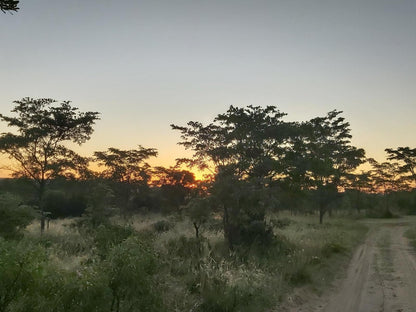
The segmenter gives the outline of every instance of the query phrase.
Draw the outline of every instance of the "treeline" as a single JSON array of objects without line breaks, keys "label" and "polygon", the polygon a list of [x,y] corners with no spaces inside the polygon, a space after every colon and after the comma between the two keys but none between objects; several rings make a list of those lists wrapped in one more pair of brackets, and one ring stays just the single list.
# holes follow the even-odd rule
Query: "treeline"
[{"label": "treeline", "polygon": [[[10,168],[17,180],[2,180],[2,189],[21,196],[23,204],[36,207],[40,215],[42,232],[48,218],[89,215],[92,222],[98,224],[111,215],[119,214],[126,218],[133,214],[151,211],[164,213],[177,212],[192,215],[196,236],[208,215],[216,214],[222,217],[224,235],[230,248],[259,239],[265,243],[272,240],[272,232],[265,218],[268,211],[290,210],[294,213],[318,213],[321,224],[325,214],[338,210],[365,212],[371,216],[393,216],[396,210],[406,213],[416,213],[413,188],[415,180],[416,149],[404,147],[386,149],[389,161],[381,163],[365,157],[365,151],[352,145],[350,124],[344,118],[341,111],[334,110],[324,116],[301,122],[286,121],[286,115],[273,106],[230,107],[226,112],[218,115],[208,125],[192,120],[185,126],[171,125],[172,129],[181,132],[180,144],[194,152],[192,159],[177,159],[177,165],[169,168],[151,167],[148,163],[149,158],[157,156],[157,149],[139,146],[129,151],[111,147],[104,151],[97,151],[90,157],[82,157],[66,147],[64,142],[85,143],[93,132],[93,126],[100,116],[98,112],[80,112],[68,102],[57,104],[54,100],[25,98],[14,103],[13,116],[0,115],[1,120],[17,131],[1,134],[0,139],[0,150],[11,158],[15,166]],[[196,168],[207,173],[204,181],[197,181],[189,168]],[[357,167],[368,161],[372,169],[357,174]],[[91,163],[98,164],[101,170],[91,171]],[[28,184],[35,187],[33,192]]]},{"label": "treeline", "polygon": [[[198,311],[202,312],[225,311],[245,312],[279,310],[294,287],[309,284],[316,287],[329,284],[350,253],[365,235],[366,227],[352,218],[334,218],[320,226],[327,214],[349,214],[355,216],[393,217],[398,213],[415,213],[414,170],[415,150],[409,148],[387,149],[389,161],[384,163],[369,160],[371,169],[358,173],[356,168],[367,161],[364,150],[351,145],[350,125],[338,110],[304,122],[291,122],[275,107],[231,107],[208,124],[193,121],[184,126],[172,125],[181,135],[181,144],[194,152],[190,159],[178,159],[175,167],[151,167],[147,161],[157,155],[157,149],[139,146],[128,151],[111,147],[84,158],[67,148],[66,142],[82,144],[89,140],[99,116],[97,112],[80,112],[68,102],[58,103],[50,99],[25,99],[16,102],[11,116],[0,115],[0,119],[17,131],[0,134],[0,150],[10,157],[13,178],[0,180],[0,311]],[[194,179],[193,168],[205,171],[206,177],[201,181]],[[40,219],[41,233],[37,229],[36,218]]]}]

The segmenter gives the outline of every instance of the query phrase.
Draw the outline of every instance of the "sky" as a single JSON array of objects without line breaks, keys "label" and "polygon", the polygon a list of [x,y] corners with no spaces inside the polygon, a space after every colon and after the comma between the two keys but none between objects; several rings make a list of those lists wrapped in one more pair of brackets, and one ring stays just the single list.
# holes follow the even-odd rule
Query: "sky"
[{"label": "sky", "polygon": [[[178,145],[181,137],[169,127],[172,123],[182,125],[191,120],[208,123],[218,114],[226,111],[229,106],[262,106],[273,105],[288,114],[287,120],[304,120],[323,115],[334,109],[342,110],[352,129],[353,144],[366,150],[367,155],[383,161],[385,147],[416,146],[416,0],[251,0],[153,0],[145,1],[73,0],[69,1],[41,0],[31,1],[21,0],[19,13],[0,14],[0,112],[7,115],[13,107],[13,101],[25,97],[69,100],[82,111],[97,111],[102,114],[91,140],[75,150],[86,156],[109,148],[132,149],[140,145],[159,149],[159,156],[152,164],[166,166],[173,165],[176,158],[191,155]],[[11,131],[0,122],[0,132]]]}]

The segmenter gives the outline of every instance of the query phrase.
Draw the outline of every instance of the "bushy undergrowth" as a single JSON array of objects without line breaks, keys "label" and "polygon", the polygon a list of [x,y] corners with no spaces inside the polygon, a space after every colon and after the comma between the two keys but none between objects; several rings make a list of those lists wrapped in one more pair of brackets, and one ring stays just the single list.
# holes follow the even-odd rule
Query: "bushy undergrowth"
[{"label": "bushy undergrowth", "polygon": [[35,218],[36,214],[33,208],[29,206],[21,204],[20,198],[16,196],[9,193],[0,193],[0,236],[6,238],[18,238],[21,234],[22,230]]},{"label": "bushy undergrowth", "polygon": [[[139,220],[127,226],[109,222],[97,226],[73,222],[76,226],[65,226],[53,222],[50,229],[42,236],[30,230],[20,242],[0,240],[0,297],[1,311],[197,311],[201,312],[232,311],[250,312],[255,311],[268,311],[276,307],[294,287],[327,283],[339,258],[344,258],[363,235],[365,228],[350,220],[332,220],[323,225],[316,224],[316,220],[308,217],[285,218],[280,222],[270,222],[271,238],[266,245],[255,238],[251,244],[238,246],[230,253],[221,231],[216,227],[218,219],[208,220],[203,234],[196,238],[191,219],[184,218],[161,222],[159,217],[144,220],[142,225]],[[169,227],[161,230],[157,227],[158,223],[162,224],[169,223]]]}]

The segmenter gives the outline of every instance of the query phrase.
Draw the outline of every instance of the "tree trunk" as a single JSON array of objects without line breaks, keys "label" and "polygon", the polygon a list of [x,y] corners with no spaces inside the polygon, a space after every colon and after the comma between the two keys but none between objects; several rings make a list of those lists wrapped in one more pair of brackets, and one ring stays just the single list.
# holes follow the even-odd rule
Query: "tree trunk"
[{"label": "tree trunk", "polygon": [[326,211],[326,210],[323,204],[321,204],[319,208],[319,223],[322,224],[323,222],[323,218]]},{"label": "tree trunk", "polygon": [[41,235],[44,233],[45,227],[45,213],[44,208],[43,199],[45,188],[45,181],[41,181],[39,184],[38,200],[38,204],[41,216],[40,215],[41,219],[40,225]]},{"label": "tree trunk", "polygon": [[199,227],[196,222],[193,222],[193,223],[195,230],[196,238],[199,238]]}]

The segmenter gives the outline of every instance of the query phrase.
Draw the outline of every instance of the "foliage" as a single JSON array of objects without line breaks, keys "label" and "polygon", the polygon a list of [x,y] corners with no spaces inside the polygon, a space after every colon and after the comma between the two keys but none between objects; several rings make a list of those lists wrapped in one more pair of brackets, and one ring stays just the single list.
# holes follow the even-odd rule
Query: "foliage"
[{"label": "foliage", "polygon": [[416,148],[412,149],[408,147],[399,147],[396,149],[388,148],[384,150],[387,152],[389,160],[395,160],[399,162],[399,172],[404,175],[404,177],[408,182],[412,183],[416,183]]},{"label": "foliage", "polygon": [[17,0],[0,0],[0,10],[5,13],[7,11],[15,11],[19,10],[18,3],[19,5],[19,1]]},{"label": "foliage", "polygon": [[109,287],[111,290],[113,298],[110,311],[162,311],[162,304],[160,300],[160,296],[153,281],[153,276],[156,272],[157,266],[155,256],[150,247],[146,243],[135,237],[130,237],[120,244],[113,247],[102,265],[104,272],[108,275],[109,281]]},{"label": "foliage", "polygon": [[118,245],[134,234],[134,230],[130,227],[121,226],[108,223],[109,224],[102,224],[95,229],[89,234],[92,234],[95,246],[97,250],[97,254],[102,258],[106,257],[108,253],[113,247]]},{"label": "foliage", "polygon": [[51,214],[51,218],[74,217],[79,217],[86,211],[87,205],[87,200],[83,194],[68,194],[62,190],[50,190],[45,193],[44,199],[44,210]]},{"label": "foliage", "polygon": [[115,148],[110,148],[106,151],[100,151],[94,152],[94,160],[104,169],[99,175],[103,178],[112,182],[111,186],[114,192],[114,196],[118,198],[118,206],[124,216],[126,216],[131,207],[133,199],[138,196],[143,197],[143,193],[147,193],[148,185],[151,173],[150,170],[150,166],[146,161],[148,158],[157,156],[157,150],[153,148],[145,148],[139,145],[138,149],[130,150],[122,150]]},{"label": "foliage", "polygon": [[103,183],[99,183],[92,187],[90,194],[88,197],[88,205],[83,216],[85,220],[93,226],[97,226],[101,224],[105,224],[108,223],[108,218],[112,215],[113,211],[113,202],[114,194],[111,188],[107,185]]},{"label": "foliage", "polygon": [[[24,98],[19,101],[15,101],[15,106],[12,112],[18,116],[11,117],[0,114],[0,120],[6,122],[8,127],[17,128],[17,135],[10,132],[0,134],[0,152],[5,153],[16,163],[16,167],[9,168],[15,177],[25,177],[34,182],[37,188],[41,212],[43,212],[42,201],[47,182],[58,176],[74,177],[74,172],[86,177],[88,173],[88,160],[80,156],[62,144],[66,142],[81,144],[88,140],[93,131],[92,127],[98,118],[98,112],[78,112],[77,108],[71,106],[69,100],[53,106],[56,101],[51,99],[40,99]],[[41,231],[44,227],[44,219],[42,214]]]},{"label": "foliage", "polygon": [[21,235],[22,230],[35,218],[36,214],[33,208],[29,206],[21,204],[21,200],[19,198],[8,193],[0,194],[0,236],[7,238],[15,238]]},{"label": "foliage", "polygon": [[104,166],[105,168],[101,175],[106,178],[114,181],[125,182],[129,183],[138,181],[145,182],[149,179],[149,170],[150,166],[145,162],[148,158],[157,156],[157,150],[153,148],[145,148],[139,145],[139,148],[134,150],[122,150],[115,148],[110,148],[106,151],[98,152],[94,152],[95,161],[97,161],[100,166]]},{"label": "foliage", "polygon": [[41,276],[43,266],[46,259],[45,254],[41,249],[36,246],[31,246],[24,242],[8,242],[0,238],[0,311],[2,312],[9,311],[9,306],[16,300],[17,300],[27,292],[33,291],[36,287],[36,282]]},{"label": "foliage", "polygon": [[264,217],[264,210],[261,206],[259,192],[263,192],[265,186],[284,173],[284,157],[291,134],[292,124],[283,122],[282,118],[285,114],[278,111],[276,107],[270,106],[265,108],[250,106],[243,108],[230,106],[226,113],[217,115],[213,122],[206,126],[201,123],[190,121],[186,127],[172,125],[173,130],[179,130],[182,134],[180,144],[194,151],[193,159],[181,160],[191,165],[195,165],[202,169],[212,167],[215,180],[211,193],[223,211],[224,227],[224,233],[232,250],[235,244],[241,243],[241,231],[253,221],[262,221]]},{"label": "foliage", "polygon": [[387,194],[408,188],[406,182],[400,174],[401,171],[398,163],[392,162],[384,162],[380,163],[372,158],[367,159],[372,167],[369,173],[371,181],[373,185],[373,189],[381,193]]},{"label": "foliage", "polygon": [[207,223],[211,214],[210,203],[208,198],[192,198],[189,202],[185,208],[186,212],[190,219],[195,229],[195,236],[198,238],[200,234],[200,230],[201,226]]},{"label": "foliage", "polygon": [[159,194],[162,207],[163,205],[162,211],[167,212],[178,211],[182,205],[185,205],[187,200],[196,184],[195,175],[191,172],[186,170],[182,170],[175,167],[166,168],[164,167],[157,167],[153,169],[152,181],[152,185],[159,188],[160,192]]},{"label": "foliage", "polygon": [[343,185],[343,181],[348,178],[352,171],[364,162],[364,157],[365,153],[363,149],[359,149],[351,145],[351,131],[349,123],[339,115],[343,112],[335,110],[330,112],[325,117],[316,117],[302,124],[301,127],[302,135],[297,138],[293,146],[292,152],[303,158],[304,180],[307,186],[316,190],[316,200],[319,206],[320,218],[320,223],[322,223],[323,216],[328,209],[329,204],[337,197],[338,188]]}]

